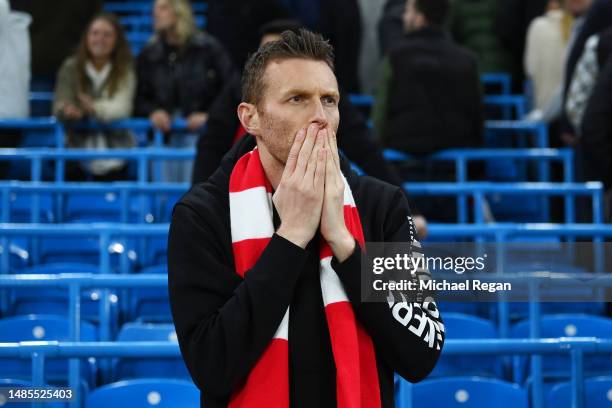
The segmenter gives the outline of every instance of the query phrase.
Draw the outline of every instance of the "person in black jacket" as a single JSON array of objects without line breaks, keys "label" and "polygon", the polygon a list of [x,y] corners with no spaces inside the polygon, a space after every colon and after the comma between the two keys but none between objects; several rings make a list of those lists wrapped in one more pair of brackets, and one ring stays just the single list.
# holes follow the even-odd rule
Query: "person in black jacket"
[{"label": "person in black jacket", "polygon": [[[222,158],[230,149],[246,132],[241,126],[236,111],[241,99],[241,77],[237,73],[228,83],[210,109],[207,125],[200,134],[197,145],[197,151],[192,173],[192,184],[203,182],[209,178],[219,166]],[[342,118],[338,131],[338,142],[341,150],[368,175],[401,187],[403,183],[396,171],[384,158],[381,149],[373,139],[365,118],[362,114],[350,101],[349,96],[341,92],[339,111]],[[287,30],[297,31],[301,28],[301,24],[293,20],[275,20],[263,26],[260,30],[261,44],[280,39],[281,33]],[[427,233],[427,224],[425,218],[420,215],[415,215],[414,219],[420,237],[424,238]],[[414,214],[419,212],[408,196],[411,208]]]},{"label": "person in black jacket", "polygon": [[391,50],[383,65],[380,85],[373,113],[376,132],[385,147],[401,150],[411,154],[423,155],[454,147],[476,147],[482,145],[484,116],[480,81],[476,59],[470,52],[452,43],[441,27],[448,10],[448,0],[408,0],[404,17],[405,36]]},{"label": "person in black jacket", "polygon": [[[263,45],[248,61],[243,79],[243,100],[238,109],[242,125],[251,135],[240,140],[223,159],[221,166],[205,183],[196,184],[175,206],[169,236],[169,288],[172,313],[181,352],[192,377],[201,392],[201,406],[209,408],[226,407],[232,401],[237,406],[276,406],[281,401],[270,396],[277,395],[290,407],[330,407],[347,397],[358,406],[394,407],[394,371],[413,383],[426,377],[435,366],[444,342],[444,330],[439,310],[431,297],[418,302],[396,295],[379,302],[363,302],[361,295],[361,257],[365,256],[350,230],[360,229],[366,242],[406,242],[411,250],[420,252],[406,201],[401,189],[373,178],[357,176],[338,155],[335,137],[339,121],[337,84],[332,70],[331,47],[319,36],[304,30],[297,34],[287,30],[280,40]],[[276,364],[266,373],[280,381],[254,390],[268,403],[248,405],[251,378],[260,374],[260,362],[274,344],[283,343],[279,333],[285,336],[285,350],[279,349],[278,359],[287,358],[286,378],[279,378]],[[355,319],[372,346],[331,349],[345,338],[330,337],[330,327]],[[331,283],[347,296],[337,301],[354,311],[331,323],[328,318],[329,305],[323,303],[330,293],[321,289]],[[341,383],[357,366],[363,375],[376,377],[376,382]],[[259,248],[258,260],[245,269],[243,255],[245,248]],[[348,361],[337,354],[344,351],[353,357],[354,367],[347,371],[337,369],[337,361]],[[357,214],[362,228],[355,223],[347,225],[345,219]],[[322,260],[331,258],[330,269],[320,270]],[[324,258],[319,249],[327,245],[330,252]],[[336,394],[347,387],[360,391]],[[329,274],[330,280],[320,281],[320,273]],[[347,197],[354,197],[354,204],[347,208]],[[266,231],[252,235],[264,224]],[[287,387],[286,394],[279,395],[280,388]],[[246,236],[236,231],[251,231]],[[364,368],[363,361],[373,362]]]},{"label": "person in black jacket", "polygon": [[246,61],[250,52],[258,47],[259,39],[254,35],[263,25],[275,20],[289,18],[290,13],[280,0],[259,0],[255,2],[251,0],[208,0],[207,19],[206,30],[221,42],[230,55],[235,67],[242,67]]},{"label": "person in black jacket", "polygon": [[586,162],[590,164],[586,169],[588,173],[585,175],[587,180],[598,180],[603,181],[606,189],[608,190],[612,188],[612,56],[609,56],[598,78],[597,83],[589,100],[582,123],[582,140],[586,156]]},{"label": "person in black jacket", "polygon": [[169,131],[173,116],[186,117],[188,129],[194,131],[200,128],[206,121],[209,107],[233,74],[234,70],[230,58],[218,41],[213,37],[196,29],[191,8],[187,0],[157,0],[154,5],[155,36],[143,49],[137,60],[137,72],[138,82],[134,107],[136,116],[149,117],[154,126],[165,132]]}]

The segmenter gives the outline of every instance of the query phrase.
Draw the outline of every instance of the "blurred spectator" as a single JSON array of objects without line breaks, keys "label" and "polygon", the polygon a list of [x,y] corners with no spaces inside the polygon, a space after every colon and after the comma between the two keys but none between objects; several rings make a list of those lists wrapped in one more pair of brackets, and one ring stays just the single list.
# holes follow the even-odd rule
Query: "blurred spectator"
[{"label": "blurred spectator", "polygon": [[534,92],[534,111],[529,115],[548,122],[558,118],[561,111],[561,87],[563,83],[564,63],[573,23],[573,15],[563,7],[562,1],[556,0],[550,0],[547,12],[542,16],[538,17],[531,22],[528,30],[524,61],[525,71],[528,77],[532,81]]},{"label": "blurred spectator", "polygon": [[[28,98],[30,78],[30,41],[28,29],[31,19],[26,13],[12,11],[7,0],[0,0],[0,119],[24,118],[29,116],[29,103]],[[20,137],[20,131],[0,128],[0,147],[17,147]],[[6,173],[10,163],[6,161],[0,161],[0,178],[6,177]]]},{"label": "blurred spectator", "polygon": [[479,68],[481,73],[504,72],[512,72],[512,61],[510,52],[506,50],[497,36],[495,30],[496,17],[499,11],[499,0],[452,0],[449,18],[449,25],[453,38],[456,43],[469,49],[476,54],[479,64]]},{"label": "blurred spectator", "polygon": [[[612,0],[595,0],[588,10],[582,20],[579,31],[574,30],[576,33],[575,38],[571,42],[570,49],[566,65],[566,69],[564,85],[564,106],[567,106],[567,94],[573,77],[577,62],[583,53],[587,40],[593,35],[598,33],[612,26]],[[575,145],[578,141],[575,130],[572,126],[567,115],[567,110],[562,117],[562,139],[565,144],[570,146]],[[590,0],[584,0],[584,1],[590,5]]]},{"label": "blurred spectator", "polygon": [[588,39],[583,52],[576,66],[572,80],[571,80],[566,103],[566,111],[569,119],[573,127],[577,132],[577,136],[580,136],[584,113],[589,99],[597,81],[601,69],[610,55],[612,55],[612,27],[598,34],[595,34]]},{"label": "blurred spectator", "polygon": [[[196,158],[193,170],[192,184],[206,181],[218,168],[224,155],[229,151],[232,145],[246,134],[239,121],[236,110],[242,99],[240,75],[236,74],[226,86],[220,96],[211,107],[209,120],[198,141]],[[367,174],[396,185],[401,186],[401,180],[393,168],[385,161],[380,148],[373,140],[365,119],[356,107],[352,105],[347,94],[342,93],[339,105],[339,110],[341,119],[338,131],[338,143],[341,150]],[[261,44],[279,39],[282,32],[286,30],[298,31],[301,26],[296,20],[277,20],[264,25],[260,31]],[[421,216],[415,215],[415,222],[421,235],[426,233],[426,222]],[[413,213],[418,213],[413,207]]]},{"label": "blurred spectator", "polygon": [[[103,13],[96,16],[89,25],[80,42],[77,52],[63,63],[58,74],[54,95],[53,112],[59,119],[69,122],[90,118],[104,122],[130,117],[132,110],[132,104],[136,83],[129,46],[127,42],[122,28],[117,18],[111,14]],[[68,147],[97,149],[133,147],[134,143],[132,135],[126,131],[114,131],[110,132],[69,130],[67,142]],[[73,173],[68,176],[73,179],[80,179],[92,177],[96,179],[109,180],[125,177],[126,167],[124,160],[110,159],[89,161],[71,169]]]},{"label": "blurred spectator", "polygon": [[359,54],[359,80],[361,92],[365,94],[374,94],[376,85],[376,74],[381,58],[381,54],[378,41],[377,26],[382,14],[385,0],[358,0],[360,9],[362,29],[362,37],[361,46]]},{"label": "blurred spectator", "polygon": [[610,217],[610,203],[612,184],[612,56],[609,56],[602,70],[588,104],[582,123],[582,136],[586,159],[589,164],[584,177],[588,180],[603,180],[607,193],[607,207],[608,221]]},{"label": "blurred spectator", "polygon": [[482,146],[483,128],[483,108],[479,74],[476,60],[472,54],[451,42],[442,28],[449,4],[447,0],[408,0],[404,15],[405,36],[390,52],[384,63],[381,81],[374,109],[375,129],[384,146],[405,151],[412,154],[428,154],[445,148],[475,146]]},{"label": "blurred spectator", "polygon": [[29,116],[29,104],[30,62],[30,42],[28,27],[32,18],[26,13],[12,11],[7,0],[0,0],[0,118],[24,118]]},{"label": "blurred spectator", "polygon": [[334,48],[335,64],[335,72],[340,88],[349,93],[357,93],[361,91],[358,75],[362,33],[361,18],[358,0],[283,0],[295,17],[311,30],[321,33],[324,38],[328,39]]},{"label": "blurred spectator", "polygon": [[249,0],[208,0],[207,21],[206,30],[220,42],[231,56],[234,66],[242,67],[245,63],[249,53],[258,48],[259,40],[256,34],[263,25],[273,20],[289,18],[291,13],[282,5],[280,0],[260,0],[256,2]]},{"label": "blurred spectator", "polygon": [[[187,0],[156,0],[154,4],[154,24],[155,34],[151,41],[145,46],[138,58],[137,67],[138,83],[135,104],[136,116],[148,116],[155,128],[167,133],[170,129],[173,118],[185,116],[189,134],[171,134],[170,145],[174,147],[193,147],[198,136],[194,133],[205,124],[208,118],[208,109],[233,74],[234,70],[229,56],[219,42],[213,37],[196,29],[191,7]],[[188,162],[181,163],[168,163],[165,172],[166,181],[186,181],[190,179],[192,163]]]},{"label": "blurred spectator", "polygon": [[378,25],[378,34],[380,50],[382,55],[386,56],[392,47],[403,40],[404,34],[404,30],[402,18],[405,8],[406,0],[387,0],[384,6],[383,12]]},{"label": "blurred spectator", "polygon": [[498,13],[494,27],[494,30],[501,42],[503,47],[511,53],[512,57],[512,63],[513,91],[517,93],[522,93],[524,84],[525,74],[523,70],[523,60],[525,52],[526,38],[527,30],[532,20],[546,12],[547,5],[550,0],[499,0]]},{"label": "blurred spectator", "polygon": [[103,0],[61,0],[47,1],[25,0],[10,0],[13,9],[26,12],[32,16],[32,23],[30,27],[30,32],[32,48],[32,72],[33,76],[53,81],[62,62],[72,53],[91,19],[102,9]]}]

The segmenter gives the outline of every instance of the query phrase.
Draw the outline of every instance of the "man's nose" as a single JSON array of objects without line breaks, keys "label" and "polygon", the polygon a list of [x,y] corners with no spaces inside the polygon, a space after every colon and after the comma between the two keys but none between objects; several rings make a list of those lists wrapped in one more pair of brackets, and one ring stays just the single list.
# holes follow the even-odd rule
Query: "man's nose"
[{"label": "man's nose", "polygon": [[319,124],[321,128],[327,126],[328,122],[327,118],[325,114],[325,110],[321,101],[317,100],[312,106],[313,106],[313,110],[312,115],[310,122],[311,123],[317,123]]}]

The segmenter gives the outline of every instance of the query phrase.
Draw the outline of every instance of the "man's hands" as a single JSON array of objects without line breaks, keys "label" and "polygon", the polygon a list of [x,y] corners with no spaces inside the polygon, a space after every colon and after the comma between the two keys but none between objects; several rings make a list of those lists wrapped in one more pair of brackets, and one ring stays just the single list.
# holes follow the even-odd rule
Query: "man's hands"
[{"label": "man's hands", "polygon": [[355,240],[347,228],[344,219],[344,193],[345,187],[343,177],[341,171],[335,132],[328,129],[324,129],[319,132],[323,133],[326,140],[326,148],[331,154],[326,154],[325,188],[320,228],[322,236],[329,244],[336,258],[341,262],[347,258],[353,253],[355,246]]},{"label": "man's hands", "polygon": [[169,132],[171,125],[171,119],[169,114],[163,109],[157,109],[149,115],[149,118],[154,127],[164,132]]},{"label": "man's hands", "polygon": [[64,102],[61,108],[61,112],[64,117],[69,120],[80,120],[83,116],[83,112],[79,108],[72,104],[68,102]]},{"label": "man's hands", "polygon": [[304,249],[315,234],[319,226],[323,201],[326,158],[327,153],[324,147],[324,139],[320,133],[318,125],[312,124],[306,130],[301,129],[296,136],[288,157],[280,182],[273,196],[273,201],[282,222],[276,233]]},{"label": "man's hands", "polygon": [[194,132],[198,130],[207,122],[208,118],[208,114],[203,112],[192,112],[187,118],[187,126],[188,130]]},{"label": "man's hands", "polygon": [[[164,132],[168,132],[172,126],[172,120],[169,113],[163,109],[157,109],[149,115],[149,118],[154,127]],[[208,120],[208,114],[204,112],[192,112],[186,119],[186,125],[188,130],[194,132],[200,129]]]},{"label": "man's hands", "polygon": [[344,220],[344,183],[340,168],[335,134],[328,128],[320,129],[318,124],[310,124],[306,130],[302,129],[297,134],[288,157],[282,177],[273,199],[281,220],[281,225],[276,233],[304,249],[319,228],[324,239],[329,243],[336,258],[342,262],[354,251],[355,243],[354,239],[346,227]]}]

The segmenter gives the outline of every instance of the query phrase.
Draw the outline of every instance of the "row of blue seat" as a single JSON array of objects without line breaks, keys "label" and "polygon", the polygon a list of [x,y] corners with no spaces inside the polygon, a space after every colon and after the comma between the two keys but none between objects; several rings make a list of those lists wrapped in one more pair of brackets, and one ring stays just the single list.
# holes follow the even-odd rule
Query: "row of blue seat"
[{"label": "row of blue seat", "polygon": [[[0,343],[6,343],[26,341],[71,341],[70,324],[63,315],[31,314],[0,318]],[[541,320],[541,336],[545,338],[566,337],[592,337],[612,339],[612,319],[578,314],[544,315]],[[430,377],[466,375],[474,375],[504,378],[504,360],[499,356],[487,356],[479,357],[455,355],[449,355],[443,350],[441,357]],[[112,374],[105,373],[104,378],[120,379],[152,376],[167,377],[188,377],[182,360],[176,359],[169,364],[161,364],[157,361],[153,362],[133,360],[113,363]],[[496,328],[490,321],[472,316],[454,313],[445,313],[444,318],[446,339],[499,339]],[[178,341],[172,324],[158,324],[133,322],[124,324],[113,339],[117,341]],[[570,372],[570,359],[566,356],[545,356],[543,367],[544,375],[553,378],[568,376]],[[599,356],[586,357],[582,367],[589,376],[605,373],[610,370],[610,360],[612,353],[603,358]],[[14,376],[25,377],[29,376],[31,368],[27,362],[19,361],[8,362],[3,360],[0,370],[0,376]],[[80,341],[98,341],[100,338],[98,329],[86,320],[79,323]],[[513,380],[522,385],[527,378],[527,358],[515,358],[512,372]],[[529,321],[522,321],[512,327],[511,338],[529,338]],[[47,373],[60,378],[63,374],[62,367],[47,367]],[[94,378],[97,367],[95,363],[91,365],[88,378]]]},{"label": "row of blue seat", "polygon": [[[141,265],[145,266],[163,263],[165,259],[168,224],[129,224],[97,223],[90,224],[0,224],[0,272],[5,273],[11,269],[53,262],[83,262],[99,266],[101,272],[108,272],[118,267],[124,272],[129,272],[129,262],[140,256]],[[578,237],[591,239],[596,244],[593,248],[594,253],[598,253],[595,262],[602,262],[599,258],[603,251],[603,238],[612,236],[612,226],[600,224],[530,224],[496,223],[494,224],[431,224],[428,228],[429,233],[428,242],[455,242],[459,240],[472,240],[497,244],[512,243],[518,244],[527,242],[532,246],[534,240],[557,244],[563,240],[571,240]],[[603,271],[603,264],[594,266],[593,271]],[[500,265],[504,265],[512,259],[501,260]]]},{"label": "row of blue seat", "polygon": [[[473,149],[450,149],[428,156],[416,158],[401,152],[386,149],[383,154],[390,161],[400,164],[411,162],[454,162],[456,182],[468,182],[468,164],[475,162],[487,162],[487,177],[494,180],[528,181],[526,163],[537,164],[536,181],[550,181],[549,163],[560,162],[563,166],[563,181],[570,183],[573,179],[574,166],[572,151],[567,149],[519,148],[475,148]],[[29,162],[31,180],[41,180],[43,164],[49,162],[55,165],[55,180],[63,180],[65,162],[92,159],[119,158],[138,165],[138,181],[146,181],[154,179],[149,173],[149,164],[165,160],[193,160],[196,150],[181,148],[145,148],[104,150],[49,148],[34,148],[0,149],[0,160],[12,162]]]},{"label": "row of blue seat", "polygon": [[[572,357],[571,382],[568,386],[571,390],[569,401],[573,407],[584,407],[585,389],[584,374],[582,370],[582,360],[585,354],[612,353],[612,339],[583,338],[567,339],[560,339],[519,339],[503,340],[487,339],[465,340],[447,340],[445,350],[448,355],[467,354],[471,355],[506,354],[518,354],[525,355],[570,353]],[[43,368],[46,360],[54,358],[86,358],[133,357],[178,358],[180,354],[177,346],[171,342],[163,342],[91,343],[40,342],[35,344],[21,343],[5,343],[0,350],[0,358],[33,358],[33,385],[41,385],[46,382]],[[483,406],[471,404],[484,401],[476,396],[486,390],[504,393],[493,384],[502,382],[498,380],[478,378],[474,381],[484,381],[488,386],[478,391],[478,383],[469,388],[453,388],[454,392],[448,395],[448,387],[442,387],[435,392],[446,396],[438,401],[430,394],[430,401],[438,406]],[[399,384],[398,401],[403,404],[411,404],[418,387],[429,382],[423,382],[414,386],[400,380]],[[531,392],[533,407],[544,407],[541,379],[535,378]],[[72,360],[70,382],[71,387],[78,383],[79,364],[77,360]],[[513,384],[512,388],[523,391],[524,399],[516,400],[519,404],[514,406],[527,407],[526,390]],[[458,379],[449,378],[429,381],[448,382],[458,381]],[[490,401],[495,401],[495,393],[488,395]],[[441,405],[444,400],[451,405]],[[456,405],[467,402],[473,399],[466,405]],[[508,402],[513,401],[509,395]],[[493,406],[501,406],[499,402]]]},{"label": "row of blue seat", "polygon": [[[0,198],[2,202],[1,222],[129,222],[140,223],[169,222],[172,208],[178,198],[190,188],[189,184],[124,182],[105,183],[37,182],[0,182]],[[547,183],[541,182],[493,183],[489,182],[435,183],[407,182],[403,187],[413,196],[448,196],[458,199],[457,218],[460,223],[468,223],[467,197],[471,198],[475,224],[486,223],[485,213],[486,199],[492,211],[492,216],[501,221],[548,222],[546,197],[559,196],[564,198],[565,220],[569,224],[575,221],[575,201],[577,197],[585,196],[590,198],[592,211],[589,218],[596,224],[603,223],[603,185],[599,182],[577,183]],[[502,206],[505,197],[520,196],[522,201],[529,197],[537,197],[541,205],[513,210]]]},{"label": "row of blue seat", "polygon": [[[527,391],[514,384],[492,379],[475,377],[455,377],[442,379],[427,380],[415,385],[401,384],[396,395],[396,407],[401,408],[409,408],[423,406],[434,408],[479,408],[487,406],[493,406],[501,408],[529,408]],[[105,385],[94,390],[86,395],[85,408],[105,408],[109,406],[129,406],[133,408],[149,408],[153,406],[160,408],[200,408],[200,392],[191,381],[161,378],[147,378],[145,379],[125,380]],[[612,377],[602,376],[586,379],[584,385],[585,393],[584,406],[591,408],[609,408],[612,391]],[[552,387],[547,397],[546,408],[571,408],[571,382],[561,382]],[[0,385],[20,389],[32,388],[32,383],[20,380],[0,379]],[[45,403],[44,408],[66,408],[64,403]],[[6,403],[6,408],[13,408],[12,403]],[[13,405],[17,408],[24,405]]]}]

